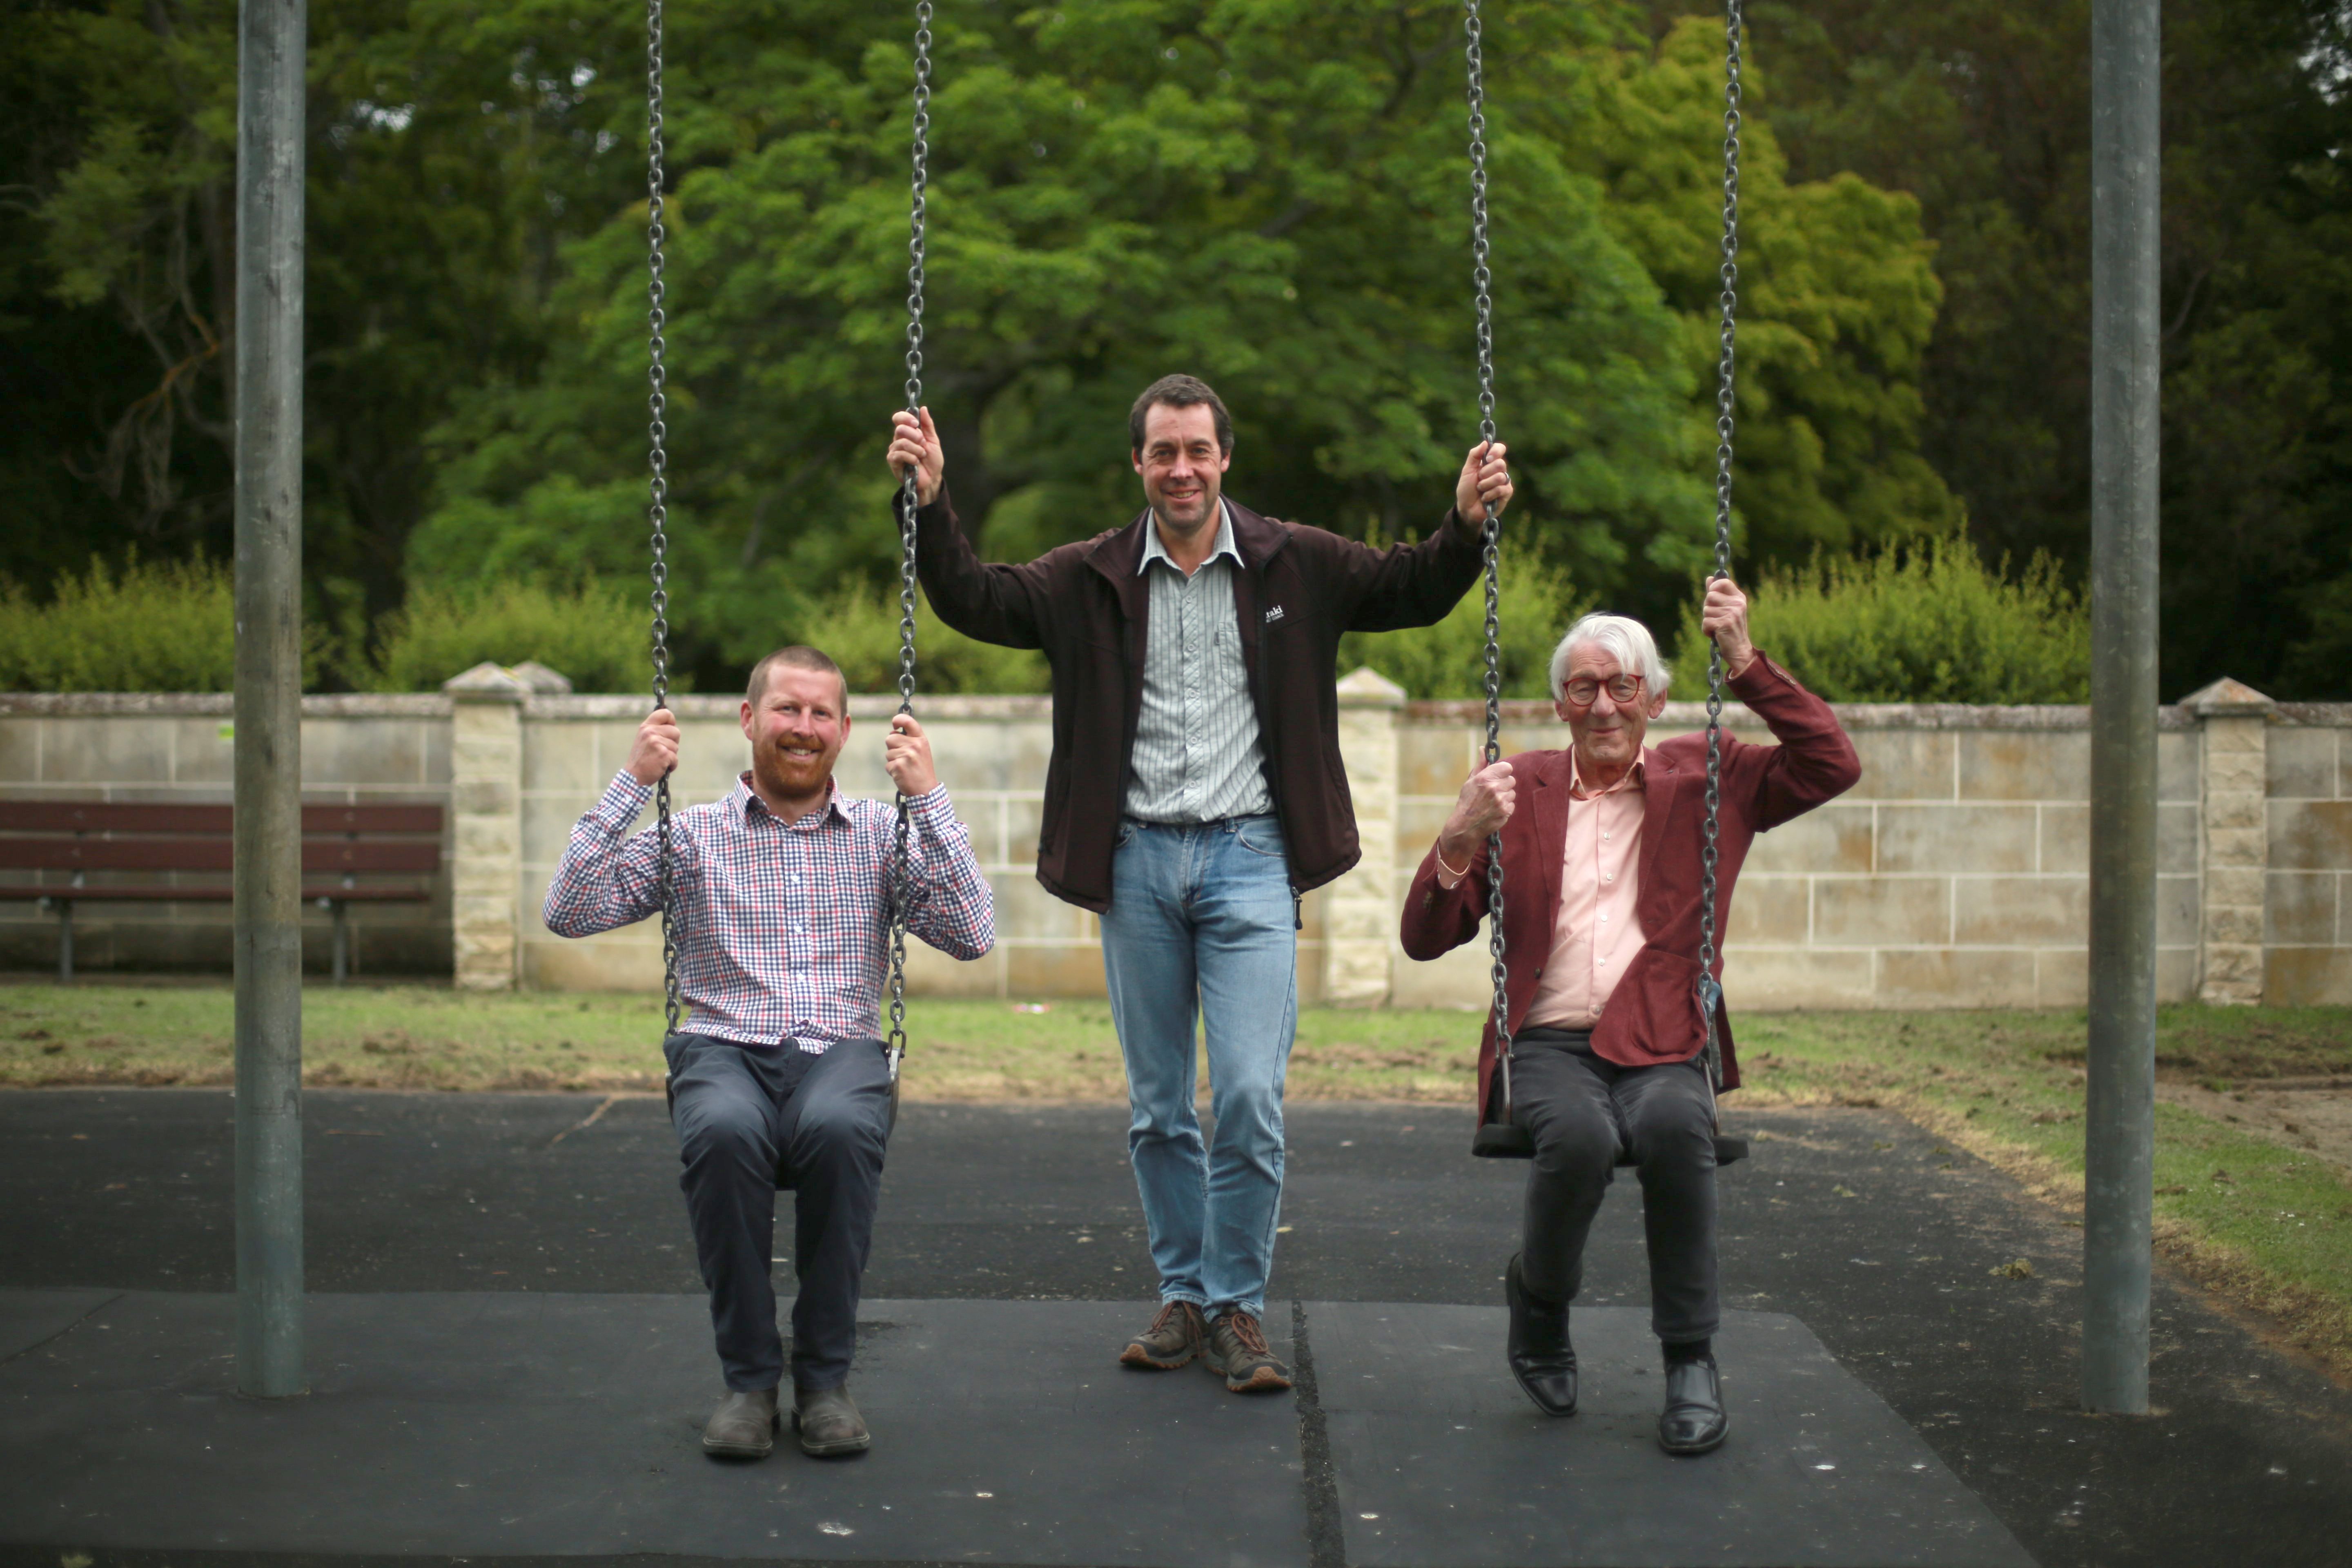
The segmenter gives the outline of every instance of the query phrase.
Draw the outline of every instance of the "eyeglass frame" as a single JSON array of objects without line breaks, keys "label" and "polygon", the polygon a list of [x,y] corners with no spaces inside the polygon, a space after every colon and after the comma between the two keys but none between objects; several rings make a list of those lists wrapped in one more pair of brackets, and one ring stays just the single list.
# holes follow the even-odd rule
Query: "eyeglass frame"
[{"label": "eyeglass frame", "polygon": [[1561,705],[1588,711],[1597,701],[1601,694],[1619,679],[1631,680],[1633,689],[1622,698],[1610,691],[1612,702],[1622,707],[1634,702],[1646,685],[1645,677],[1637,673],[1628,675],[1622,673],[1606,680],[1595,680],[1592,695],[1580,700],[1568,695],[1575,681],[1563,681],[1557,700]]}]

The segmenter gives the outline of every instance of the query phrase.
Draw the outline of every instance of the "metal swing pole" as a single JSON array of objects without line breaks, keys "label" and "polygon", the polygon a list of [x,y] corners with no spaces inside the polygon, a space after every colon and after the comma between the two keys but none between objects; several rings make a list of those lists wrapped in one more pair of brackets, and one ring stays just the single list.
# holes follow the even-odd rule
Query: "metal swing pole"
[{"label": "metal swing pole", "polygon": [[2093,8],[2092,689],[2090,954],[2086,1113],[2083,1399],[2087,1409],[2126,1415],[2148,1411],[2156,945],[2160,132],[2159,0],[2097,0]]},{"label": "metal swing pole", "polygon": [[306,0],[245,0],[240,10],[236,189],[235,418],[234,964],[236,1060],[235,1165],[237,1387],[246,1395],[287,1396],[303,1392],[303,1191],[300,1064],[300,574]]}]

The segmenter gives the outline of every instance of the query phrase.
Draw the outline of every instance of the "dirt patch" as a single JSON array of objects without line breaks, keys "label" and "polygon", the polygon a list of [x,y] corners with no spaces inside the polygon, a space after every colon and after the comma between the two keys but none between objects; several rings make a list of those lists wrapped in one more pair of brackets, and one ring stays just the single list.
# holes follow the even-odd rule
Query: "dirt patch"
[{"label": "dirt patch", "polygon": [[2220,1092],[2200,1083],[2159,1080],[2157,1092],[2163,1100],[2231,1125],[2247,1133],[2303,1152],[2308,1152],[2352,1173],[2352,1075],[2303,1079],[2278,1078]]}]

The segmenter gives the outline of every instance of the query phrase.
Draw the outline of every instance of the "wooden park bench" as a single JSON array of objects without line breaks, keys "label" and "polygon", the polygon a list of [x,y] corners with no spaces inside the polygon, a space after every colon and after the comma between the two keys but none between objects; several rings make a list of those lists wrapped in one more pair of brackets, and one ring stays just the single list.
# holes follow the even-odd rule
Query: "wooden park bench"
[{"label": "wooden park bench", "polygon": [[[73,915],[77,903],[226,902],[233,900],[233,806],[224,804],[130,803],[0,800],[0,873],[37,873],[36,880],[0,883],[0,897],[34,900],[60,916],[59,979],[73,978]],[[302,899],[329,911],[333,919],[332,976],[340,982],[351,969],[347,910],[353,903],[425,902],[442,864],[443,806],[436,803],[372,805],[305,804],[302,808]]]}]

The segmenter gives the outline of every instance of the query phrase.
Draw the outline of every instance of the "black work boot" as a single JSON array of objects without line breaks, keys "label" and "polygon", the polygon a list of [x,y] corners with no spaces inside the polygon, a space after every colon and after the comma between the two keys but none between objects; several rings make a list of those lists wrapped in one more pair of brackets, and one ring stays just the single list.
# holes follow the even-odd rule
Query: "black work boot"
[{"label": "black work boot", "polygon": [[1515,1254],[1507,1267],[1505,1284],[1508,1310],[1507,1363],[1519,1385],[1539,1410],[1551,1416],[1574,1415],[1578,1402],[1578,1363],[1570,1339],[1568,1306],[1539,1301],[1528,1293],[1524,1284],[1520,1256]]},{"label": "black work boot", "polygon": [[1123,1365],[1146,1370],[1172,1370],[1188,1364],[1203,1350],[1207,1340],[1207,1330],[1200,1309],[1189,1300],[1172,1300],[1165,1301],[1150,1327],[1130,1340],[1118,1358]]},{"label": "black work boot", "polygon": [[1721,1397],[1719,1370],[1711,1353],[1689,1360],[1669,1361],[1665,1372],[1665,1401],[1658,1429],[1659,1444],[1669,1455],[1692,1456],[1711,1452],[1724,1442],[1727,1430],[1727,1415]]},{"label": "black work boot", "polygon": [[1210,1325],[1207,1352],[1211,1366],[1223,1374],[1229,1390],[1234,1392],[1278,1392],[1292,1387],[1290,1370],[1270,1350],[1257,1317],[1237,1310],[1227,1310]]},{"label": "black work boot", "polygon": [[845,1384],[820,1390],[796,1387],[793,1422],[803,1451],[812,1456],[827,1457],[862,1452],[870,1447],[870,1433]]},{"label": "black work boot", "polygon": [[772,1448],[772,1434],[778,1424],[778,1390],[730,1391],[708,1421],[701,1441],[705,1453],[716,1458],[754,1459],[765,1458]]}]

